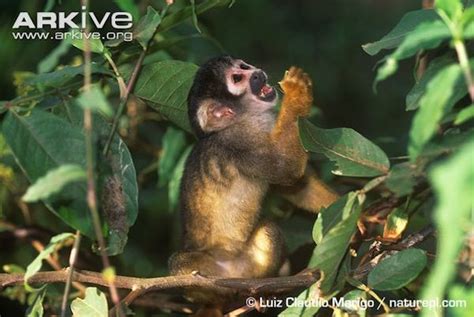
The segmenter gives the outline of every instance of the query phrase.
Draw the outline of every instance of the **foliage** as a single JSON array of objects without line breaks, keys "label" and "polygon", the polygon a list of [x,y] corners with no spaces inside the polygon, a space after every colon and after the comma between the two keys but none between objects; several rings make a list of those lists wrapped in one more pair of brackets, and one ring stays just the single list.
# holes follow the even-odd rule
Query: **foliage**
[{"label": "foliage", "polygon": [[88,287],[85,291],[85,295],[84,299],[76,298],[71,304],[71,309],[74,317],[104,317],[108,316],[108,307],[106,298],[104,294],[94,287]]},{"label": "foliage", "polygon": [[[83,81],[88,75],[83,58],[84,40],[64,40],[37,64],[38,73],[18,72],[15,78],[17,97],[0,103],[0,212],[4,203],[12,210],[28,215],[33,210],[39,226],[45,226],[56,234],[39,254],[18,262],[26,267],[25,287],[8,288],[0,294],[29,306],[28,316],[38,316],[59,310],[58,300],[62,294],[49,285],[34,289],[28,285],[28,279],[40,270],[44,260],[60,259],[67,264],[67,257],[57,251],[74,236],[69,230],[77,230],[89,239],[80,246],[81,255],[100,251],[100,235],[104,236],[108,255],[122,255],[114,264],[131,275],[166,274],[156,269],[156,248],[165,255],[162,264],[175,248],[176,235],[166,236],[168,227],[175,228],[181,178],[186,160],[194,144],[187,113],[187,95],[197,68],[192,46],[182,49],[180,42],[214,41],[202,14],[211,9],[225,15],[231,0],[177,1],[171,7],[161,3],[142,9],[135,1],[115,0],[118,7],[131,13],[135,19],[132,42],[91,40],[89,46],[92,56],[90,71],[92,85],[84,89]],[[468,40],[474,37],[474,10],[457,0],[437,0],[434,8],[407,12],[394,28],[379,40],[362,46],[363,50],[371,56],[391,50],[382,60],[375,75],[374,86],[403,70],[403,59],[415,59],[415,84],[396,106],[414,117],[399,124],[405,131],[393,137],[405,148],[393,159],[381,137],[368,129],[367,138],[352,128],[323,128],[319,116],[299,120],[301,143],[314,160],[324,161],[319,170],[343,195],[314,219],[293,213],[296,209],[281,202],[277,193],[270,193],[265,206],[265,215],[281,223],[287,236],[297,226],[291,248],[304,266],[322,271],[321,280],[295,296],[300,300],[343,298],[348,299],[373,299],[380,303],[379,308],[331,307],[334,317],[348,312],[362,315],[379,314],[393,309],[382,298],[404,299],[408,296],[427,300],[448,298],[472,302],[472,292],[460,271],[470,263],[459,255],[467,248],[466,237],[474,225],[472,218],[474,175],[473,157],[474,89]],[[74,316],[107,316],[109,307],[106,295],[95,288],[89,286],[79,298],[76,292],[70,308]],[[283,316],[310,316],[328,313],[317,307],[294,306],[276,312]],[[0,231],[14,234],[22,221],[10,211],[0,222]],[[153,234],[153,252],[140,243],[128,244],[129,232]],[[427,243],[412,244],[412,235],[433,226],[438,234],[424,237]],[[99,229],[90,203],[91,184],[95,185],[100,224]],[[111,285],[116,277],[114,267],[103,270],[103,278]],[[422,309],[421,314],[427,316],[444,313],[440,307]],[[309,254],[297,253],[312,238]],[[448,309],[455,317],[466,313],[461,309]],[[87,129],[89,110],[93,122],[90,136]],[[370,83],[362,93],[371,94]],[[434,254],[433,262],[427,260],[427,254]],[[410,307],[404,307],[402,313],[411,313]],[[15,265],[5,267],[13,274]],[[366,117],[377,110],[373,105]],[[172,224],[160,222],[172,218]],[[379,87],[379,95],[387,91]],[[127,95],[131,83],[132,95]]]}]

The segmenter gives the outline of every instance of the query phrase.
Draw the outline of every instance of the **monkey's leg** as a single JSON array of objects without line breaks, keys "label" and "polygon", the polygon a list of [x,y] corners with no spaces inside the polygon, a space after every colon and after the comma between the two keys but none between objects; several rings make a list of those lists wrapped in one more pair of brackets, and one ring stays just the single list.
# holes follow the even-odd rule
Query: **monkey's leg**
[{"label": "monkey's leg", "polygon": [[314,213],[319,212],[321,208],[326,207],[330,205],[339,198],[338,194],[334,191],[320,179],[318,177],[315,171],[309,166],[308,166],[303,177],[297,183],[292,186],[275,186],[274,189],[282,195],[286,199],[298,207]]},{"label": "monkey's leg", "polygon": [[[285,245],[283,235],[277,225],[272,222],[264,220],[258,225],[248,243],[248,248],[245,253],[248,258],[246,262],[250,263],[252,268],[252,277],[261,277],[281,275],[279,273],[285,261],[286,255]],[[284,271],[282,274],[286,275]]]},{"label": "monkey's leg", "polygon": [[169,261],[170,272],[174,275],[184,275],[197,271],[203,275],[229,277],[259,277],[276,275],[282,264],[284,257],[284,240],[279,228],[273,222],[265,221],[259,224],[254,231],[247,244],[245,249],[241,250],[237,253],[232,253],[226,250],[214,249],[199,251],[184,251],[178,252],[172,255]]}]

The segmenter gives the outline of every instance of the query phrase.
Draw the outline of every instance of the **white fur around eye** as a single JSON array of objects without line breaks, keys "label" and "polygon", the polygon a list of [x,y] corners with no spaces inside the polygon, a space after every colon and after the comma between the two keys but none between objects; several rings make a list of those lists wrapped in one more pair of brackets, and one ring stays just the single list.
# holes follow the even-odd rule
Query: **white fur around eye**
[{"label": "white fur around eye", "polygon": [[228,76],[227,81],[227,85],[228,91],[232,94],[236,96],[238,96],[242,94],[246,91],[247,87],[247,82],[245,79],[240,81],[239,83],[234,83],[232,79],[232,76]]}]

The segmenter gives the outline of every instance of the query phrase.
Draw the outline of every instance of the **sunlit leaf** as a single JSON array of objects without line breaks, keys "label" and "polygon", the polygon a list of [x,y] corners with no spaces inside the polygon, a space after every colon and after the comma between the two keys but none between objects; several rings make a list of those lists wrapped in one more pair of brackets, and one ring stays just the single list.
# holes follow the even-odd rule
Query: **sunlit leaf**
[{"label": "sunlit leaf", "polygon": [[333,172],[335,175],[368,177],[376,176],[387,173],[389,169],[389,160],[383,151],[376,145],[355,131],[349,128],[323,129],[316,127],[307,120],[300,120],[299,125],[300,135],[302,143],[306,150],[313,152],[321,153],[337,163],[337,167]]},{"label": "sunlit leaf", "polygon": [[435,7],[440,10],[444,11],[447,15],[448,17],[452,18],[458,15],[462,12],[463,6],[460,0],[435,0]]},{"label": "sunlit leaf", "polygon": [[95,287],[87,287],[85,291],[85,295],[84,299],[76,298],[71,304],[71,309],[74,317],[108,317],[108,307],[107,300],[104,294]]},{"label": "sunlit leaf", "polygon": [[471,105],[462,109],[458,114],[454,122],[455,125],[459,125],[464,123],[474,118],[474,104],[472,105]]},{"label": "sunlit leaf", "polygon": [[42,265],[42,261],[48,257],[61,245],[67,240],[71,239],[75,236],[71,233],[61,233],[51,238],[49,243],[37,256],[27,267],[24,278],[25,282],[25,287],[30,288],[28,284],[28,279],[30,278],[40,270]]},{"label": "sunlit leaf", "polygon": [[[434,213],[434,218],[437,229],[438,242],[435,262],[423,289],[420,299],[427,300],[442,300],[447,287],[454,277],[457,270],[456,261],[464,241],[467,232],[473,228],[474,224],[471,213],[472,213],[474,186],[474,171],[473,164],[474,142],[472,138],[456,153],[449,158],[436,164],[429,172],[429,178],[434,190],[437,199],[437,203]],[[442,314],[440,307],[428,307],[423,310],[421,315],[425,317]]]},{"label": "sunlit leaf", "polygon": [[462,84],[462,73],[458,64],[454,64],[444,68],[428,83],[426,92],[420,101],[420,108],[417,112],[413,120],[410,132],[410,140],[408,150],[410,156],[412,160],[416,158],[422,150],[424,146],[431,138],[434,134],[443,115],[449,111],[452,106],[448,102],[454,93],[455,86]]},{"label": "sunlit leaf", "polygon": [[48,287],[44,286],[37,290],[34,290],[28,297],[28,302],[29,306],[25,314],[25,317],[42,317],[44,314],[43,301],[45,297],[47,289],[47,288]]},{"label": "sunlit leaf", "polygon": [[399,252],[389,257],[384,259],[374,267],[374,269],[368,274],[368,286],[373,289],[378,290],[393,290],[398,289],[406,285],[415,279],[425,267],[427,263],[427,258],[424,250],[411,248]]},{"label": "sunlit leaf", "polygon": [[384,239],[396,241],[396,240],[400,239],[402,234],[406,228],[408,224],[408,215],[403,208],[395,208],[389,215],[385,223],[383,234]]},{"label": "sunlit leaf", "polygon": [[456,301],[459,305],[453,305],[447,309],[447,313],[446,316],[463,317],[471,317],[472,313],[472,308],[474,308],[474,288],[458,284],[450,288],[449,293],[449,299],[451,304],[451,300]]},{"label": "sunlit leaf", "polygon": [[30,186],[25,194],[22,198],[25,202],[34,202],[43,199],[45,199],[58,192],[66,185],[72,182],[86,179],[86,175],[85,171],[81,166],[72,164],[65,164],[51,170],[44,176],[38,179],[34,184]]}]

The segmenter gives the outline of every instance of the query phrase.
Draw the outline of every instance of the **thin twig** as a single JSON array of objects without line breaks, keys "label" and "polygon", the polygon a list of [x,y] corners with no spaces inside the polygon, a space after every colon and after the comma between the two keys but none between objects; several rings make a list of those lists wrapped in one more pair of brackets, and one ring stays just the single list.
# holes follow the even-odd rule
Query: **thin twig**
[{"label": "thin twig", "polygon": [[142,63],[146,54],[146,48],[141,53],[139,57],[132,73],[123,97],[120,99],[120,103],[113,120],[112,126],[107,139],[103,152],[104,156],[107,156],[109,150],[112,142],[113,137],[117,128],[120,117],[124,109],[128,99],[130,93],[133,89],[135,83],[141,68]]},{"label": "thin twig", "polygon": [[[107,254],[105,240],[102,233],[102,228],[98,210],[95,184],[94,165],[93,131],[92,113],[90,108],[84,108],[84,127],[86,151],[87,181],[87,203],[91,213],[95,233],[98,243],[104,269],[104,271],[112,269]],[[84,35],[83,39],[84,43],[84,87],[83,89],[85,92],[90,91],[91,81],[91,53],[89,39],[89,27],[87,23],[84,31]],[[107,281],[109,288],[111,298],[115,305],[120,304],[120,298],[113,278],[108,278]],[[81,0],[81,5],[88,9],[88,0]],[[118,312],[120,316],[125,316],[119,306]]]},{"label": "thin twig", "polygon": [[[109,150],[112,142],[113,137],[116,131],[121,114],[122,114],[128,99],[129,95],[133,89],[144,59],[150,45],[153,39],[154,33],[145,46],[140,54],[130,78],[124,95],[120,100],[120,103],[113,120],[112,126],[107,139],[103,152],[104,156],[107,156]],[[163,10],[161,14],[161,20],[167,12],[169,5],[167,5]],[[159,24],[154,31],[155,34],[159,26]]]},{"label": "thin twig", "polygon": [[81,236],[80,230],[76,230],[75,238],[73,246],[71,250],[69,261],[69,265],[67,281],[66,282],[62,301],[61,310],[61,317],[65,317],[66,315],[67,304],[74,271],[74,267],[76,262],[80,244]]}]

